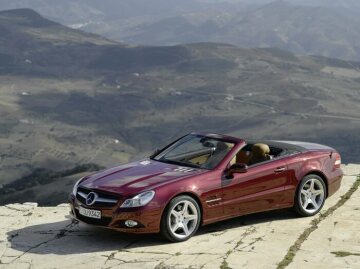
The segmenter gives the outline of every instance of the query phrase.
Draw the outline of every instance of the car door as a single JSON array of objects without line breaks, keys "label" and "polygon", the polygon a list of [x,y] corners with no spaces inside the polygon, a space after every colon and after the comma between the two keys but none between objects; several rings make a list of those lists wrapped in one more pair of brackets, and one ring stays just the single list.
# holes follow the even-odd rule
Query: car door
[{"label": "car door", "polygon": [[236,216],[254,212],[258,212],[281,207],[284,202],[284,190],[288,177],[287,166],[284,159],[275,159],[254,165],[249,167],[245,173],[234,173],[232,178],[226,178],[225,173],[222,178],[222,187],[223,197],[222,201],[225,216]]},{"label": "car door", "polygon": [[206,174],[198,183],[197,187],[201,192],[200,198],[203,209],[203,223],[206,224],[218,221],[223,219],[224,217],[223,207],[221,202],[222,200],[222,188],[221,177],[222,171],[214,171]]}]

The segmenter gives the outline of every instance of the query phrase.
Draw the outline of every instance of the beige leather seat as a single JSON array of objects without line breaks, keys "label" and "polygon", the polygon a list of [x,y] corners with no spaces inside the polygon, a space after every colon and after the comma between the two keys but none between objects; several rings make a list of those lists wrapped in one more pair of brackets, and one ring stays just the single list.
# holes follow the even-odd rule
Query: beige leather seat
[{"label": "beige leather seat", "polygon": [[248,165],[252,165],[272,159],[271,158],[270,154],[269,156],[270,150],[270,149],[268,145],[267,144],[257,143],[258,144],[254,144],[251,149],[251,154],[250,159]]}]

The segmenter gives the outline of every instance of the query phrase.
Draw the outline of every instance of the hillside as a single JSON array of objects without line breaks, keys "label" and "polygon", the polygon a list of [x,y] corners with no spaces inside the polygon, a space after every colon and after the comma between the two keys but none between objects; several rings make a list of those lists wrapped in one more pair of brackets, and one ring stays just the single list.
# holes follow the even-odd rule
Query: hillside
[{"label": "hillside", "polygon": [[51,1],[33,0],[15,0],[11,1],[0,0],[0,9],[6,9],[24,7],[30,7],[38,11],[46,17],[74,28],[96,33],[127,44],[154,45],[158,46],[200,42],[214,42],[229,43],[243,47],[275,47],[289,50],[296,54],[320,55],[330,57],[360,61],[360,49],[359,44],[360,30],[357,26],[360,22],[360,1],[352,0],[333,1],[329,0],[273,0],[224,0],[220,1],[196,0],[152,0],[150,4],[149,0],[109,0],[105,2],[97,0],[86,1],[78,0]]},{"label": "hillside", "polygon": [[[243,137],[314,141],[330,145],[339,150],[345,162],[360,162],[359,134],[360,128],[360,80],[359,63],[312,56],[296,56],[286,51],[277,49],[246,49],[224,44],[204,43],[163,47],[127,46],[53,23],[28,10],[13,10],[0,13],[0,33],[12,32],[0,44],[0,176],[2,187],[0,191],[0,203],[37,201],[41,204],[55,204],[64,201],[73,183],[81,173],[119,164],[147,155],[155,149],[190,131],[206,131],[232,134]],[[54,27],[63,33],[50,38],[47,34],[54,31]]]},{"label": "hillside", "polygon": [[129,43],[159,45],[207,41],[216,42],[224,42],[250,48],[259,47],[275,47],[289,50],[297,54],[310,54],[347,59],[355,59],[360,60],[360,48],[356,41],[360,38],[360,29],[350,25],[356,25],[360,22],[358,14],[341,8],[331,8],[320,6],[315,7],[307,6],[293,5],[283,1],[276,1],[265,5],[243,10],[236,13],[218,11],[215,16],[206,12],[201,12],[162,19],[153,23],[145,23],[129,29],[125,32],[119,32],[112,37]]},{"label": "hillside", "polygon": [[[92,34],[70,29],[55,22],[45,19],[33,10],[24,8],[25,9],[17,9],[9,11],[0,11],[1,29],[0,42],[2,43],[2,47],[25,48],[23,47],[33,45],[33,47],[49,42],[47,45],[80,44],[108,45],[117,43],[99,36]],[[15,45],[8,42],[9,40],[19,42]],[[31,44],[29,41],[38,41],[38,43]]]}]

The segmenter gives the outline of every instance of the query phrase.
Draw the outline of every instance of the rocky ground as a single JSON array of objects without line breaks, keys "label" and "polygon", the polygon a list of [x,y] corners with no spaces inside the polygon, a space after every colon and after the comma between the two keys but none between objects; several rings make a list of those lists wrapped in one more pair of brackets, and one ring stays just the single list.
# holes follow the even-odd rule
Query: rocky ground
[{"label": "rocky ground", "polygon": [[157,235],[145,235],[139,236],[127,235],[72,222],[68,217],[69,208],[66,204],[55,207],[37,207],[36,203],[12,204],[0,207],[0,268],[121,268],[222,268],[323,268],[360,268],[360,190],[359,165],[344,165],[345,176],[340,191],[327,200],[321,214],[310,218],[297,218],[289,209],[245,216],[201,228],[197,235],[186,242],[173,244],[167,242]]}]

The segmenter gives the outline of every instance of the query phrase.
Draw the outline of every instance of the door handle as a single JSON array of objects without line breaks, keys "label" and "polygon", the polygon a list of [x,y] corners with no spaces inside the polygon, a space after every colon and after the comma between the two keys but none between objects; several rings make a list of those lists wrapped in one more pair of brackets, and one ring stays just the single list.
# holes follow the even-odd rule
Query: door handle
[{"label": "door handle", "polygon": [[274,170],[275,173],[280,173],[286,170],[286,168],[284,167],[278,167],[275,169]]}]

